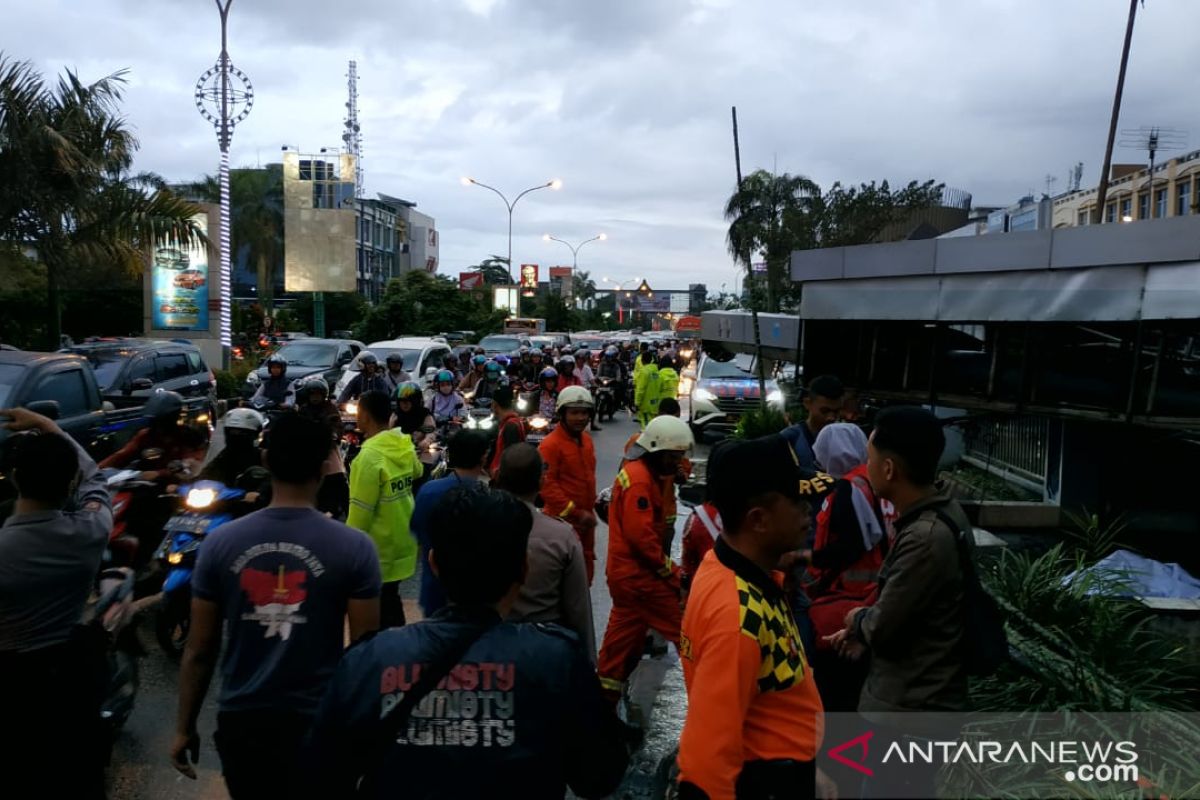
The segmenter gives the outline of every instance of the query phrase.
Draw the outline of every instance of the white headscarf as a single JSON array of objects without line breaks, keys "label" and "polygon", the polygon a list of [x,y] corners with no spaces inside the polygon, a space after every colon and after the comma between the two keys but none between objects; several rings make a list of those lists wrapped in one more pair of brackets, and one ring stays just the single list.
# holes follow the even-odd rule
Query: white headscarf
[{"label": "white headscarf", "polygon": [[814,454],[820,466],[828,473],[836,478],[842,478],[854,468],[866,462],[867,458],[867,437],[860,427],[852,423],[832,423],[822,428],[817,437],[813,446]]}]

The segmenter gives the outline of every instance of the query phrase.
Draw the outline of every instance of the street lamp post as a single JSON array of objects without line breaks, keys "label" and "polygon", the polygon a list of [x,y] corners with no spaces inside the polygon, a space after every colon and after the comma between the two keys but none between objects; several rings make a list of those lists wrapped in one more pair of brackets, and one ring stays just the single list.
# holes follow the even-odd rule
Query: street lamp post
[{"label": "street lamp post", "polygon": [[562,187],[562,180],[554,179],[543,184],[531,187],[518,194],[515,199],[510,202],[502,192],[494,187],[478,181],[470,177],[464,177],[460,180],[464,186],[474,185],[490,190],[499,196],[505,204],[508,214],[508,245],[507,264],[510,283],[513,283],[512,258],[511,254],[512,240],[512,222],[513,210],[517,202],[527,194],[537,190],[548,188],[556,190]]},{"label": "street lamp post", "polygon": [[642,278],[635,278],[620,282],[614,281],[606,276],[602,279],[605,284],[612,284],[614,288],[613,292],[616,303],[618,314],[619,324],[624,324],[623,313],[623,307],[620,302],[620,293],[624,290],[624,286],[628,284],[641,284]]},{"label": "street lamp post", "polygon": [[573,276],[577,269],[577,259],[578,251],[585,245],[594,241],[604,241],[608,238],[605,232],[583,241],[577,245],[573,245],[569,242],[548,234],[543,235],[543,241],[556,241],[568,246],[573,255],[572,272]]},{"label": "street lamp post", "polygon": [[215,0],[220,15],[221,33],[221,50],[216,64],[201,75],[195,87],[195,103],[201,116],[213,125],[217,135],[220,154],[219,182],[220,186],[220,224],[219,228],[220,262],[220,337],[223,367],[228,370],[230,363],[231,335],[231,284],[229,150],[234,128],[248,116],[254,102],[253,87],[245,73],[233,66],[227,50],[227,30],[228,16],[233,0]]}]

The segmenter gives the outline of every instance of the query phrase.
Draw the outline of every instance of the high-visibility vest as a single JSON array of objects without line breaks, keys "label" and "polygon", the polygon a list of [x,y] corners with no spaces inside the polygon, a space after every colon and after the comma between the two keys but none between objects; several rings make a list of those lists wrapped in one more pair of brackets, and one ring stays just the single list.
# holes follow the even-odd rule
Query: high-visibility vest
[{"label": "high-visibility vest", "polygon": [[[865,553],[856,561],[839,574],[829,574],[830,570],[820,570],[810,567],[810,576],[816,579],[814,585],[825,587],[818,594],[823,595],[831,594],[866,597],[874,590],[884,558],[882,541]],[[830,545],[832,534],[830,527],[835,492],[829,494],[817,515],[813,550],[818,551]],[[845,475],[843,479],[849,481],[853,490],[862,493],[872,508],[878,509],[879,505],[868,480],[866,466],[861,464]],[[881,516],[881,527],[885,527]]]}]

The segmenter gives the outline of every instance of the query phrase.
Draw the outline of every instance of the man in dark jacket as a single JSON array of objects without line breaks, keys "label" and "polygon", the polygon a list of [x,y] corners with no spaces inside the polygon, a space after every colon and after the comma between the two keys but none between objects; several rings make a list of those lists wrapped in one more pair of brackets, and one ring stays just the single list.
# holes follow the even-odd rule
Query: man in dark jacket
[{"label": "man in dark jacket", "polygon": [[[597,680],[575,633],[553,623],[502,623],[520,594],[533,515],[523,502],[509,493],[466,485],[449,492],[433,511],[430,561],[452,603],[429,619],[407,627],[390,629],[351,649],[344,657],[323,702],[310,744],[310,760],[318,774],[312,785],[329,797],[483,797],[562,798],[567,785],[580,797],[603,797],[615,790],[624,773],[627,757],[615,716],[606,709]],[[446,675],[399,721],[388,717],[429,671],[440,668]]]}]

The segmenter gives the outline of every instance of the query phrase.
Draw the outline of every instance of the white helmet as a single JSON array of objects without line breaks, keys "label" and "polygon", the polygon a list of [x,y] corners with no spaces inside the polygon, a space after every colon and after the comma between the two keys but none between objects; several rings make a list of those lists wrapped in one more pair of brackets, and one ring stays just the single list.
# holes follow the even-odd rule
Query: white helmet
[{"label": "white helmet", "polygon": [[258,433],[262,430],[264,423],[263,416],[251,408],[236,408],[228,412],[224,418],[226,430],[240,430]]},{"label": "white helmet", "polygon": [[648,453],[663,451],[681,451],[686,452],[694,446],[694,438],[690,427],[680,418],[668,415],[652,418],[635,444]]},{"label": "white helmet", "polygon": [[586,408],[590,409],[594,408],[594,400],[590,393],[584,388],[580,386],[570,386],[563,389],[558,395],[556,405],[556,411],[560,411],[568,407]]}]

